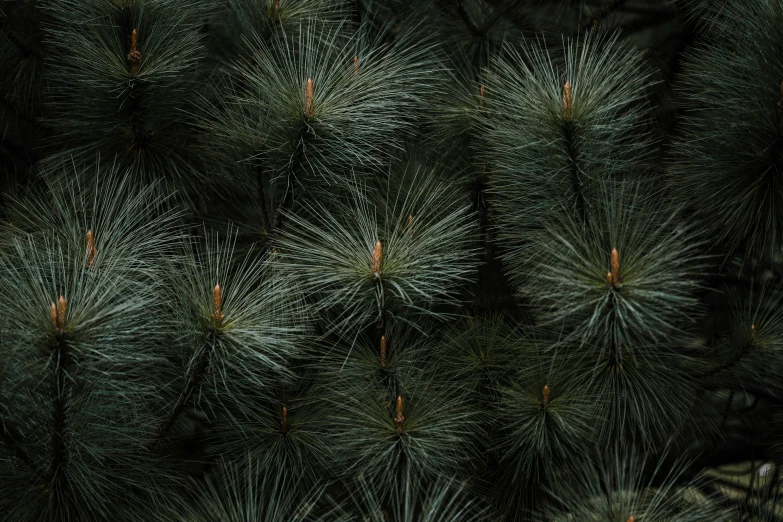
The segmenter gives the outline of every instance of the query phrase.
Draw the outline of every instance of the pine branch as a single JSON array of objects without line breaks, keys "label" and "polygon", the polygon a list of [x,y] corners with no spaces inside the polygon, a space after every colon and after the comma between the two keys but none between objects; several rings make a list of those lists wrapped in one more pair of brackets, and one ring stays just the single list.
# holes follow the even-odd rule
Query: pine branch
[{"label": "pine branch", "polygon": [[556,490],[550,493],[556,500],[556,505],[548,509],[545,515],[547,520],[561,520],[595,518],[609,520],[659,520],[676,519],[685,522],[730,522],[732,514],[711,498],[693,499],[689,497],[689,488],[704,484],[705,478],[683,478],[689,464],[683,457],[667,464],[669,469],[663,468],[667,452],[651,463],[651,467],[645,463],[645,458],[633,449],[621,450],[616,447],[608,452],[596,468],[591,467],[582,471],[569,492],[576,494],[566,495]]},{"label": "pine branch", "polygon": [[578,160],[579,154],[575,129],[573,120],[567,118],[563,123],[564,144],[569,160],[569,166],[571,182],[571,188],[575,202],[576,212],[587,227],[589,217],[587,202],[585,198],[583,176],[580,169]]},{"label": "pine branch", "polygon": [[704,379],[712,377],[727,370],[730,370],[738,365],[750,355],[753,353],[755,347],[755,343],[749,342],[741,350],[737,352],[728,360],[704,372],[695,375],[696,378],[700,379]]},{"label": "pine branch", "polygon": [[72,368],[71,354],[67,334],[67,303],[64,297],[60,296],[58,303],[51,303],[51,316],[55,332],[54,344],[52,348],[53,369],[54,377],[52,385],[53,428],[52,433],[52,457],[49,472],[49,489],[59,497],[63,496],[68,487],[66,470],[69,460],[68,441],[70,437],[70,427],[69,414],[72,386],[70,372]]},{"label": "pine branch", "polygon": [[[206,108],[216,116],[215,121],[203,121],[203,127],[213,130],[233,147],[243,149],[246,137],[236,122],[252,122],[252,134],[263,133],[261,147],[243,152],[245,159],[263,155],[265,168],[275,175],[289,176],[294,172],[297,181],[345,183],[345,172],[378,171],[401,145],[400,138],[413,132],[418,117],[417,112],[437,89],[435,81],[442,69],[430,42],[413,42],[406,31],[389,42],[387,31],[372,35],[368,26],[363,26],[346,39],[343,33],[345,27],[313,22],[303,25],[304,30],[284,34],[274,46],[259,34],[253,32],[246,43],[246,55],[231,65],[230,76],[234,80],[225,90],[215,94],[221,107]],[[357,57],[361,64],[358,71],[352,57]],[[416,84],[414,92],[408,88]]]},{"label": "pine branch", "polygon": [[[773,261],[783,240],[783,187],[779,175],[783,168],[781,158],[780,77],[780,71],[768,65],[769,53],[775,53],[783,42],[775,29],[783,19],[783,12],[778,2],[763,1],[751,4],[744,2],[714,2],[709,4],[708,26],[701,43],[684,53],[679,84],[680,107],[685,110],[680,137],[673,143],[669,170],[672,193],[677,200],[693,209],[695,222],[706,230],[713,244],[725,243],[728,247],[725,260],[736,252],[745,260]],[[695,195],[709,193],[712,197],[700,198]],[[738,122],[736,114],[747,115]]]},{"label": "pine branch", "polygon": [[202,168],[201,158],[191,154],[192,133],[187,127],[190,104],[199,88],[200,65],[205,51],[200,25],[209,8],[204,0],[143,3],[129,3],[106,0],[45,0],[41,5],[47,17],[44,29],[48,51],[47,60],[51,115],[49,119],[58,131],[52,138],[60,153],[51,155],[40,166],[46,172],[59,169],[64,162],[90,163],[97,153],[111,156],[146,182],[159,181],[161,187],[177,189],[177,197],[185,200],[205,198],[204,189],[213,181]]},{"label": "pine branch", "polygon": [[[312,298],[316,309],[329,322],[324,326],[328,331],[350,336],[377,322],[385,307],[413,322],[417,317],[441,315],[435,305],[450,302],[456,287],[467,279],[473,270],[475,224],[469,210],[451,188],[440,181],[435,172],[408,165],[392,172],[390,179],[375,191],[361,183],[351,184],[347,202],[336,202],[327,208],[320,202],[303,204],[302,212],[285,214],[290,224],[276,243],[282,255],[280,264],[292,274],[297,274],[305,292]],[[382,245],[382,261],[373,262],[379,240]],[[412,216],[412,229],[408,225],[408,216]]]},{"label": "pine branch", "polygon": [[611,37],[592,31],[583,37],[565,43],[562,52],[548,49],[543,42],[524,43],[518,47],[506,45],[484,74],[483,83],[486,87],[485,108],[475,111],[476,131],[476,153],[479,161],[486,164],[489,175],[489,193],[496,209],[498,238],[504,246],[503,256],[512,284],[518,288],[530,273],[523,262],[532,233],[564,207],[591,226],[597,217],[584,220],[601,206],[600,183],[617,183],[644,175],[651,163],[653,146],[647,127],[650,112],[644,101],[652,73],[639,52],[620,41],[617,34]]},{"label": "pine branch", "polygon": [[214,347],[214,333],[212,333],[208,342],[201,346],[187,375],[185,381],[185,387],[172,407],[166,418],[157,430],[155,437],[150,445],[150,449],[154,451],[159,449],[170,431],[186,408],[192,405],[194,396],[201,385],[209,366],[210,352]]},{"label": "pine branch", "polygon": [[154,522],[211,522],[215,520],[281,522],[348,522],[347,520],[334,518],[335,509],[319,509],[326,487],[321,480],[312,485],[304,483],[301,479],[287,476],[284,469],[265,469],[259,460],[247,453],[237,462],[223,460],[217,468],[207,476],[205,481],[192,484],[192,494],[177,499],[173,505],[156,514]]},{"label": "pine branch", "polygon": [[184,357],[188,364],[175,399],[166,408],[168,412],[159,426],[152,447],[158,447],[186,408],[194,403],[197,394],[204,407],[228,429],[240,435],[257,406],[259,398],[268,397],[273,383],[288,382],[293,376],[287,365],[304,347],[302,337],[306,331],[308,323],[300,304],[301,295],[289,275],[281,272],[273,261],[276,254],[268,250],[259,257],[252,247],[241,257],[235,256],[236,234],[229,227],[228,238],[222,239],[215,234],[207,235],[203,245],[187,243],[182,256],[168,275],[167,295],[179,328],[186,332]]},{"label": "pine branch", "polygon": [[68,464],[68,456],[67,443],[69,427],[68,422],[68,404],[70,392],[70,387],[68,380],[67,369],[70,363],[67,347],[61,341],[55,348],[55,353],[54,357],[56,361],[53,408],[52,458],[49,476],[50,489],[61,494],[66,490],[67,486],[65,478],[66,474],[65,469]]},{"label": "pine branch", "polygon": [[379,494],[369,478],[362,475],[358,476],[347,485],[350,496],[350,502],[335,506],[342,516],[333,522],[348,522],[352,520],[362,520],[368,522],[484,522],[489,520],[489,509],[469,492],[468,483],[460,483],[453,479],[443,479],[430,483],[425,482],[415,476],[408,466],[401,481],[388,496]]}]

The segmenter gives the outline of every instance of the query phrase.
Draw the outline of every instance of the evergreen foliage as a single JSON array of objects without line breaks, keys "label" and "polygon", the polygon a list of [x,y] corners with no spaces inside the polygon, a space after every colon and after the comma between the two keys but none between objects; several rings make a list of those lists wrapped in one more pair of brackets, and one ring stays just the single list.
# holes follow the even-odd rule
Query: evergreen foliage
[{"label": "evergreen foliage", "polygon": [[484,76],[485,107],[475,113],[478,120],[478,155],[490,174],[489,193],[497,199],[498,239],[506,244],[506,265],[514,284],[530,272],[518,262],[529,240],[530,232],[564,206],[584,221],[601,205],[598,183],[602,180],[621,180],[643,173],[649,165],[645,160],[650,151],[643,102],[651,77],[640,52],[614,37],[610,38],[592,30],[583,39],[568,41],[560,52],[552,52],[540,41],[505,48]]},{"label": "evergreen foliage", "polygon": [[194,194],[207,179],[202,169],[194,163],[189,152],[191,133],[185,122],[188,108],[198,84],[205,48],[199,26],[209,4],[202,2],[140,1],[133,0],[41,0],[41,10],[48,16],[43,28],[47,45],[48,73],[47,99],[51,108],[51,116],[47,119],[57,130],[54,136],[61,152],[51,156],[43,163],[57,169],[62,161],[90,162],[97,152],[116,159],[122,166],[131,168],[145,182],[161,179],[182,195],[189,192]]},{"label": "evergreen foliage", "polygon": [[463,486],[454,485],[453,481],[443,480],[435,483],[425,489],[422,484],[408,475],[399,489],[394,489],[393,507],[386,509],[365,479],[360,477],[357,484],[358,493],[352,491],[352,498],[355,504],[353,511],[342,509],[339,518],[329,519],[341,522],[359,519],[371,522],[455,522],[459,521],[476,522],[486,520],[486,509],[481,507],[476,500],[468,497]]},{"label": "evergreen foliage", "polygon": [[544,325],[571,324],[562,341],[578,341],[580,345],[591,343],[601,348],[614,346],[616,350],[632,350],[635,343],[666,340],[693,322],[698,311],[697,295],[707,268],[698,240],[685,226],[676,224],[676,214],[649,184],[600,184],[594,199],[595,209],[586,223],[566,207],[540,220],[544,231],[530,234],[528,278],[521,292],[530,298]]},{"label": "evergreen foliage", "polygon": [[[78,184],[50,190],[47,210],[42,201],[28,210],[45,212],[27,219],[37,227],[34,232],[13,231],[0,256],[3,309],[2,359],[8,362],[3,371],[3,484],[2,511],[7,520],[64,520],[132,516],[141,512],[153,517],[161,488],[176,483],[143,444],[155,430],[155,411],[160,396],[158,388],[165,382],[167,362],[159,349],[173,339],[155,269],[173,222],[165,213],[154,216],[156,201],[148,190],[133,194],[119,172],[109,170],[115,174],[90,193],[85,189],[72,199]],[[84,243],[88,229],[97,231],[92,248]]]},{"label": "evergreen foliage", "polygon": [[467,278],[475,265],[471,260],[474,225],[469,206],[445,183],[440,180],[436,169],[404,170],[401,175],[390,174],[389,183],[379,188],[383,194],[373,194],[370,188],[360,182],[353,182],[345,201],[332,201],[329,209],[321,202],[305,203],[300,214],[288,215],[288,225],[277,242],[281,252],[281,265],[300,280],[303,292],[315,299],[315,310],[330,315],[330,327],[343,333],[360,331],[374,321],[383,321],[389,316],[401,315],[410,321],[419,315],[439,315],[436,305],[447,304],[453,295],[452,287]]},{"label": "evergreen foliage", "polygon": [[[474,435],[479,426],[475,410],[470,407],[466,390],[457,383],[439,383],[434,375],[426,375],[414,358],[399,366],[388,384],[375,377],[359,381],[348,372],[345,379],[335,382],[335,389],[329,400],[333,423],[330,429],[333,445],[336,449],[335,465],[346,478],[363,475],[369,487],[374,488],[379,495],[388,495],[400,486],[400,481],[407,476],[418,482],[426,483],[430,480],[444,479],[471,471],[471,462],[476,456]],[[407,357],[416,358],[416,346],[407,346],[404,351]]]},{"label": "evergreen foliage", "polygon": [[780,522],[783,518],[783,344],[780,158],[783,127],[782,0],[579,0],[0,0],[0,522],[349,522]]},{"label": "evergreen foliage", "polygon": [[682,522],[704,520],[716,521],[729,520],[729,514],[707,499],[699,498],[697,493],[690,490],[694,481],[678,485],[677,480],[683,469],[683,463],[676,461],[668,471],[661,470],[663,460],[658,462],[647,477],[645,471],[645,461],[635,456],[630,457],[616,451],[609,453],[603,464],[597,468],[587,471],[583,479],[583,498],[558,496],[558,502],[562,507],[550,516],[557,521],[592,519],[612,521],[635,520],[662,520]]},{"label": "evergreen foliage", "polygon": [[[772,28],[783,16],[783,6],[779,1],[723,3],[708,10],[711,24],[703,42],[684,55],[682,79],[679,83],[685,110],[682,135],[673,149],[671,174],[674,192],[694,210],[694,217],[711,240],[726,243],[730,252],[739,249],[744,257],[761,263],[779,255],[781,236],[781,189],[778,178],[782,108],[781,71],[774,59],[783,42]],[[708,191],[713,197],[700,199],[697,195]]]}]

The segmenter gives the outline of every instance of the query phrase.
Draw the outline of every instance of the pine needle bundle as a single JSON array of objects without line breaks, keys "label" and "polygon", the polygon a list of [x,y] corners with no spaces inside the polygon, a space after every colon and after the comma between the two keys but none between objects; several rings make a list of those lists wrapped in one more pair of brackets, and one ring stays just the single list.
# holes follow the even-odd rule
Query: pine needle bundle
[{"label": "pine needle bundle", "polygon": [[473,269],[473,220],[468,206],[462,204],[457,192],[427,172],[407,172],[399,184],[389,184],[381,196],[374,196],[361,181],[354,184],[346,202],[339,201],[327,208],[319,202],[305,202],[300,213],[288,215],[287,226],[277,242],[281,255],[281,266],[298,277],[304,292],[312,297],[316,312],[322,314],[324,326],[329,330],[353,336],[374,321],[384,321],[395,315],[414,322],[417,316],[440,316],[437,306],[450,302],[458,285],[466,281]]},{"label": "pine needle bundle", "polygon": [[261,163],[265,171],[289,181],[322,180],[331,183],[349,180],[352,167],[378,170],[396,149],[401,147],[401,138],[413,132],[419,110],[434,90],[432,78],[436,77],[442,67],[430,42],[414,41],[401,32],[390,43],[385,34],[375,35],[363,28],[347,33],[344,26],[309,21],[292,34],[284,33],[270,42],[254,31],[247,41],[247,51],[231,65],[231,80],[226,82],[215,107],[205,109],[212,112],[212,118],[203,123],[211,132],[230,142],[245,141],[244,129],[257,137],[254,149],[247,148],[245,159],[253,158]]},{"label": "pine needle bundle", "polygon": [[[154,414],[161,403],[160,384],[172,370],[161,349],[172,342],[157,281],[162,262],[152,263],[158,250],[165,254],[166,233],[171,231],[170,215],[154,216],[155,200],[148,191],[133,192],[133,186],[119,182],[97,197],[71,201],[62,197],[75,187],[53,187],[47,203],[63,204],[46,208],[43,200],[30,208],[26,223],[51,223],[52,227],[30,233],[14,229],[11,242],[0,250],[0,307],[3,311],[0,359],[6,361],[0,393],[1,434],[0,439],[0,473],[4,486],[0,509],[8,521],[47,520],[83,520],[96,517],[150,516],[164,501],[159,493],[178,483],[147,450],[143,442],[153,437],[157,420]],[[124,227],[142,223],[147,233],[123,235]]]},{"label": "pine needle bundle", "polygon": [[532,234],[524,267],[525,279],[520,292],[530,299],[544,326],[565,323],[564,341],[575,340],[582,344],[589,343],[602,347],[631,350],[636,342],[665,341],[675,338],[696,321],[701,308],[698,297],[709,269],[702,247],[693,230],[680,223],[677,209],[655,196],[656,192],[649,183],[631,183],[622,184],[601,183],[597,189],[596,208],[587,224],[565,208],[552,212],[542,224],[542,233]]},{"label": "pine needle bundle", "polygon": [[42,0],[41,7],[49,18],[45,28],[47,49],[48,97],[53,113],[50,123],[58,129],[56,140],[61,153],[48,156],[43,166],[48,170],[57,170],[63,162],[90,163],[97,152],[116,159],[123,168],[131,168],[140,182],[161,181],[167,192],[190,183],[196,183],[194,190],[180,191],[179,197],[194,196],[208,179],[189,153],[190,134],[186,114],[197,90],[201,62],[205,51],[199,27],[206,13],[207,3],[158,0]]},{"label": "pine needle bundle", "polygon": [[780,287],[763,281],[759,283],[754,281],[747,289],[730,289],[725,293],[729,316],[721,322],[706,343],[701,376],[711,389],[723,386],[734,389],[745,385],[757,385],[774,389],[779,386],[778,377],[783,366],[783,351],[782,340],[783,317],[781,313],[781,301],[783,294]]},{"label": "pine needle bundle", "polygon": [[[465,388],[455,383],[438,381],[435,375],[420,370],[420,366],[411,362],[394,375],[393,389],[374,379],[357,380],[348,374],[331,386],[327,396],[332,414],[328,435],[335,450],[334,469],[338,477],[345,479],[361,474],[375,493],[384,498],[393,493],[406,476],[410,475],[416,480],[431,481],[463,474],[473,466],[472,462],[477,458],[475,444],[476,434],[479,427],[477,414],[468,402]],[[422,353],[409,348],[407,353]]]},{"label": "pine needle bundle", "polygon": [[178,348],[183,371],[173,385],[178,397],[172,401],[156,438],[156,445],[163,441],[185,408],[198,406],[208,410],[224,401],[246,413],[255,404],[242,402],[243,392],[251,388],[258,394],[269,396],[271,383],[293,378],[287,363],[299,354],[302,336],[307,327],[300,304],[300,295],[290,278],[271,276],[277,272],[268,259],[261,259],[252,251],[242,257],[234,256],[235,235],[230,228],[223,240],[218,234],[209,234],[199,242],[185,243],[182,256],[174,259],[167,273],[167,301],[170,307],[169,313],[179,336]]},{"label": "pine needle bundle", "polygon": [[584,38],[566,42],[561,53],[552,52],[542,43],[523,43],[516,47],[506,46],[485,72],[483,79],[485,108],[476,112],[477,124],[475,149],[479,162],[486,165],[489,178],[489,194],[493,197],[498,237],[505,248],[504,260],[513,283],[517,283],[527,274],[518,268],[520,257],[524,256],[529,233],[563,206],[585,222],[600,205],[599,180],[622,180],[643,175],[650,166],[651,139],[647,129],[648,111],[644,103],[651,75],[640,52],[621,41],[616,35],[609,37],[592,30]]},{"label": "pine needle bundle", "polygon": [[[598,353],[598,360],[575,357],[571,362],[574,381],[581,393],[597,398],[596,424],[599,440],[606,444],[618,442],[622,445],[631,442],[642,447],[656,447],[668,440],[708,440],[716,435],[716,413],[713,405],[704,397],[698,375],[701,367],[697,358],[673,352],[662,351],[659,345],[637,344],[622,351],[605,348]],[[572,347],[574,354],[579,351]]]},{"label": "pine needle bundle", "polygon": [[[614,448],[609,451],[599,466],[586,470],[580,481],[581,494],[566,496],[559,492],[552,492],[560,506],[538,516],[536,520],[559,522],[583,520],[602,520],[614,522],[625,522],[672,521],[683,522],[710,521],[715,522],[732,520],[727,512],[719,504],[700,494],[694,486],[704,483],[703,477],[687,480],[679,480],[686,470],[687,462],[681,458],[673,463],[665,461],[666,452],[656,460],[646,459],[631,449],[624,451]],[[663,466],[669,466],[668,472]]]},{"label": "pine needle bundle", "polygon": [[223,410],[214,423],[217,436],[211,445],[215,455],[219,455],[234,466],[244,466],[245,462],[236,462],[235,455],[247,455],[254,467],[253,473],[276,473],[285,478],[298,481],[298,487],[306,489],[329,475],[328,470],[332,459],[333,449],[325,435],[331,423],[330,410],[324,403],[319,389],[303,379],[290,383],[278,378],[277,382],[265,382],[270,389],[260,397],[255,387],[233,392],[231,396],[222,399]]},{"label": "pine needle bundle", "polygon": [[783,4],[777,0],[764,0],[757,2],[744,1],[718,4],[710,19],[712,23],[703,42],[684,53],[682,77],[679,84],[684,112],[678,140],[673,144],[670,171],[672,191],[682,202],[693,209],[694,219],[712,242],[725,244],[727,253],[736,251],[748,261],[767,262],[779,256],[783,234],[783,187],[779,177],[783,115],[783,71],[775,59],[783,49],[783,39],[776,28],[783,19]]},{"label": "pine needle bundle", "polygon": [[595,424],[604,399],[585,387],[574,377],[568,358],[558,353],[546,354],[540,340],[537,347],[534,343],[519,353],[525,362],[517,377],[499,389],[499,401],[493,417],[498,436],[494,449],[498,454],[502,469],[502,485],[497,493],[501,504],[512,505],[516,503],[528,505],[536,500],[530,496],[541,495],[546,488],[557,488],[559,483],[596,458],[589,446],[598,436],[600,427]]},{"label": "pine needle bundle", "polygon": [[324,484],[319,484],[309,488],[298,481],[286,476],[281,469],[273,470],[263,470],[251,456],[245,456],[244,463],[240,466],[224,462],[202,483],[196,483],[190,498],[186,497],[179,499],[179,505],[162,512],[153,520],[163,522],[305,522],[315,520],[315,516],[318,512],[317,507],[324,492]]},{"label": "pine needle bundle", "polygon": [[376,491],[362,475],[354,482],[350,492],[354,505],[354,509],[345,509],[343,502],[335,513],[324,518],[330,522],[347,522],[358,519],[370,522],[480,522],[490,520],[488,510],[475,499],[471,498],[465,486],[450,480],[440,480],[428,486],[409,473],[400,487],[395,489],[390,499],[386,500],[378,496]]}]

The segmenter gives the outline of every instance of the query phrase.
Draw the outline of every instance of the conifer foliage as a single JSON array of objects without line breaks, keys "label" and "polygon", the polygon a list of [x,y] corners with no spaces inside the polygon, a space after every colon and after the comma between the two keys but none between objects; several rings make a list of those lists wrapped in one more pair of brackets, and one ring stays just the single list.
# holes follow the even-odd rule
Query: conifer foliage
[{"label": "conifer foliage", "polygon": [[783,286],[780,160],[783,126],[783,1],[514,0],[1,0],[0,13],[0,521],[16,522],[178,521],[183,522],[567,522],[780,522],[783,518]]},{"label": "conifer foliage", "polygon": [[[779,35],[770,28],[783,18],[780,2],[767,0],[760,2],[719,3],[706,9],[715,13],[702,43],[685,54],[681,84],[684,113],[682,135],[674,147],[671,174],[678,196],[693,207],[695,215],[712,241],[726,243],[730,252],[739,249],[743,256],[763,262],[779,255],[781,239],[781,188],[778,175],[780,168],[781,112],[783,108],[783,72],[774,59],[783,44]],[[707,191],[714,197],[701,199],[696,195]]]}]

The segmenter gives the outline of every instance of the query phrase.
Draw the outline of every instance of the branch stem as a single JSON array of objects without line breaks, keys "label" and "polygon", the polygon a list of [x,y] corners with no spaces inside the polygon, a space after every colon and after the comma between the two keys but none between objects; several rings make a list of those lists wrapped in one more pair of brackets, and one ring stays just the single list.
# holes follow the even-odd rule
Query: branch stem
[{"label": "branch stem", "polygon": [[581,170],[578,164],[579,151],[577,145],[575,124],[573,120],[568,119],[563,121],[563,135],[568,157],[571,188],[575,199],[575,206],[584,226],[588,226],[588,219],[587,204],[584,192],[582,174]]},{"label": "branch stem", "polygon": [[151,449],[155,450],[159,449],[169,432],[186,408],[192,403],[192,398],[199,387],[209,367],[209,353],[214,346],[215,341],[214,332],[212,332],[207,343],[203,344],[197,353],[195,362],[188,373],[185,387],[165,420],[159,428],[156,436],[151,445]]},{"label": "branch stem", "polygon": [[53,350],[52,356],[54,360],[53,401],[53,430],[51,442],[52,446],[52,458],[49,471],[49,488],[51,492],[62,491],[65,486],[66,476],[63,469],[68,465],[69,457],[67,445],[69,425],[68,419],[69,401],[71,393],[70,377],[68,371],[71,364],[71,356],[64,333],[60,331],[57,335],[57,340]]}]

